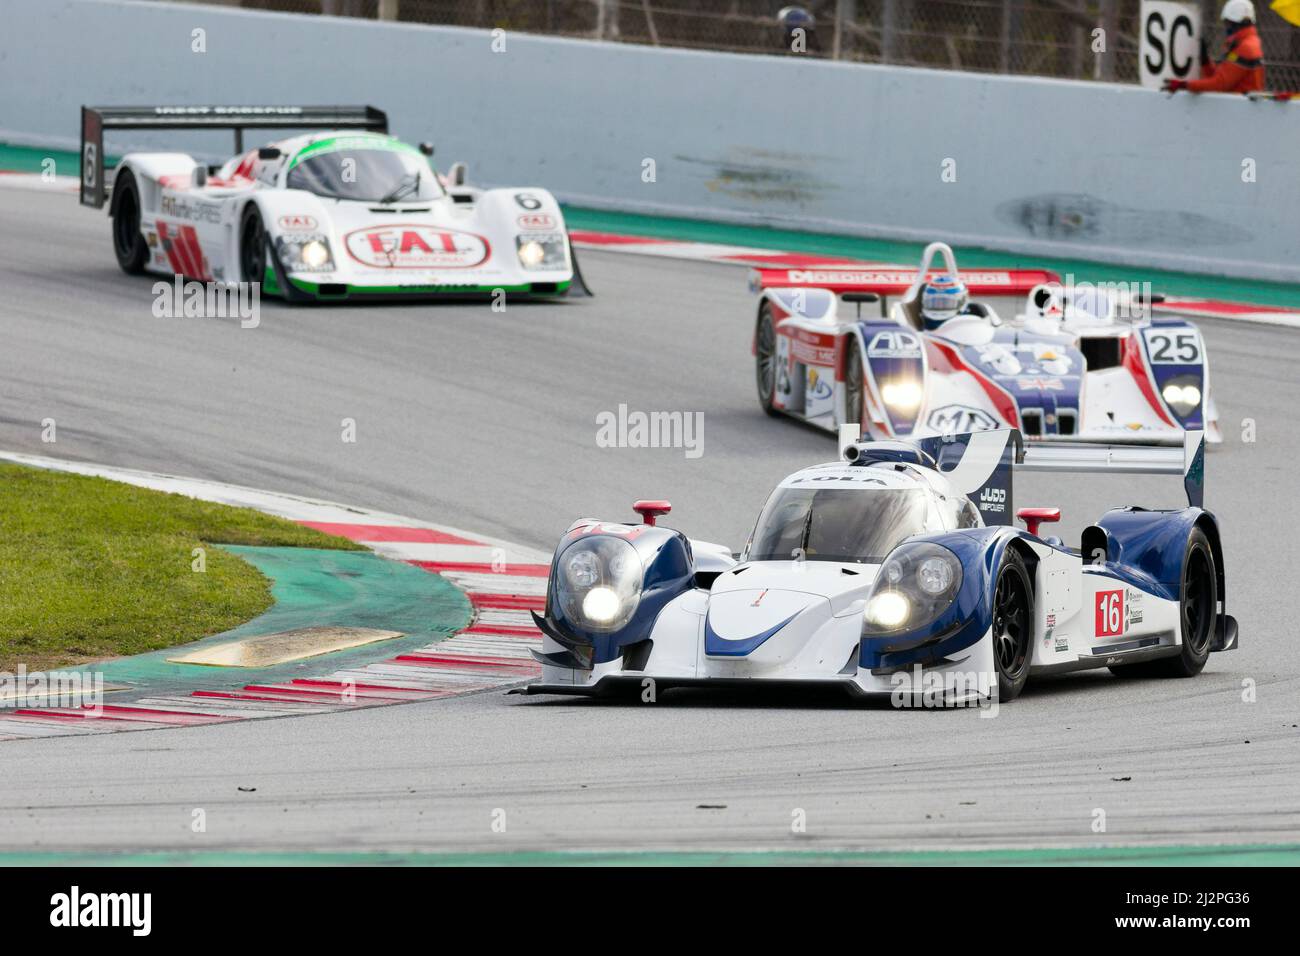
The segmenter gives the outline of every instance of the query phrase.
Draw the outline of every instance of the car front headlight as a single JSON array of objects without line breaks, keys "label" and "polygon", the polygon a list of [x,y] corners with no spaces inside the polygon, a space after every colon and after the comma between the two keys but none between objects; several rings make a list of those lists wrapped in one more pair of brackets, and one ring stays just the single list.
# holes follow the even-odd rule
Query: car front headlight
[{"label": "car front headlight", "polygon": [[289,272],[324,272],[333,271],[334,265],[328,239],[322,235],[305,235],[303,236],[282,236],[277,239],[276,250],[283,268]]},{"label": "car front headlight", "polygon": [[320,240],[312,240],[302,246],[300,252],[300,261],[309,268],[316,269],[320,268],[330,261],[330,253],[326,244]]},{"label": "car front headlight", "polygon": [[1187,378],[1180,377],[1169,380],[1162,390],[1162,395],[1165,401],[1179,417],[1185,417],[1201,406],[1202,394],[1199,384],[1199,380],[1193,377]]},{"label": "car front headlight", "polygon": [[903,593],[893,590],[886,590],[872,595],[865,608],[865,618],[867,622],[883,630],[894,630],[906,622],[910,611],[910,605]]},{"label": "car front headlight", "polygon": [[882,386],[882,397],[887,407],[901,411],[910,411],[915,409],[921,402],[923,395],[921,386],[913,381],[888,382]]},{"label": "car front headlight", "polygon": [[625,540],[608,535],[597,535],[580,539],[567,547],[557,558],[555,568],[556,599],[565,618],[583,630],[605,633],[618,630],[631,619],[640,602],[643,580],[642,560],[635,548]]},{"label": "car front headlight", "polygon": [[553,270],[566,268],[568,264],[567,245],[566,236],[562,233],[554,234],[522,234],[517,237],[517,254],[521,266],[528,270]]},{"label": "car front headlight", "polygon": [[887,557],[878,574],[864,609],[864,634],[880,634],[916,630],[936,620],[953,602],[961,588],[963,573],[960,559],[949,549],[930,541],[901,544]]}]

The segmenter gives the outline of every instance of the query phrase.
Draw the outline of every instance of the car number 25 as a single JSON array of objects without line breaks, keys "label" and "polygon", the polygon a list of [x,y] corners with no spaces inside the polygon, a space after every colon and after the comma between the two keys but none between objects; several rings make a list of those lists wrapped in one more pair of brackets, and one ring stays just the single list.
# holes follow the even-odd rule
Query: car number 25
[{"label": "car number 25", "polygon": [[1146,329],[1145,337],[1150,363],[1155,364],[1200,364],[1202,360],[1201,338],[1196,330],[1187,328],[1176,329]]}]

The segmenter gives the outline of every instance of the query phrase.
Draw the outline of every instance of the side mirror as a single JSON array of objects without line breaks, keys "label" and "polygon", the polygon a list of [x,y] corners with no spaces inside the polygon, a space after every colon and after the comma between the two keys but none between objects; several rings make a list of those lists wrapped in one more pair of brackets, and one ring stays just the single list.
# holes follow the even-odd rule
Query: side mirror
[{"label": "side mirror", "polygon": [[207,184],[208,176],[208,170],[206,165],[200,164],[194,167],[192,171],[191,182],[192,186],[197,187],[203,187]]},{"label": "side mirror", "polygon": [[456,162],[450,168],[448,174],[448,179],[452,186],[457,187],[461,187],[465,185],[467,180],[467,165],[463,162]]},{"label": "side mirror", "polygon": [[431,157],[434,155],[435,149],[433,144],[426,141],[418,144],[418,151],[427,157]]},{"label": "side mirror", "polygon": [[856,304],[856,317],[861,318],[861,304],[881,301],[881,297],[877,294],[873,292],[847,292],[840,294],[843,302]]},{"label": "side mirror", "polygon": [[633,503],[633,510],[642,516],[643,524],[650,526],[655,526],[657,517],[667,514],[671,511],[671,504],[665,500],[639,500]]}]

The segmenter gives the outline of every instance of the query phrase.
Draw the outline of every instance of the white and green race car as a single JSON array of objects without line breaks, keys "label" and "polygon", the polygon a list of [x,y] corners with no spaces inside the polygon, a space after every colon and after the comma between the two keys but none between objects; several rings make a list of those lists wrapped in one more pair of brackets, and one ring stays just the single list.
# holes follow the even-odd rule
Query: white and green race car
[{"label": "white and green race car", "polygon": [[[294,302],[382,299],[511,296],[554,297],[587,290],[577,269],[561,210],[551,193],[538,187],[479,189],[466,185],[462,163],[444,177],[431,165],[429,144],[413,146],[387,134],[387,116],[373,107],[82,107],[81,202],[97,208],[108,204],[115,254],[123,271],[223,283],[261,283],[261,291]],[[237,154],[217,167],[180,152],[130,152],[106,176],[103,143],[105,129],[234,129]],[[241,140],[245,129],[299,129],[324,128],[244,151]]]}]

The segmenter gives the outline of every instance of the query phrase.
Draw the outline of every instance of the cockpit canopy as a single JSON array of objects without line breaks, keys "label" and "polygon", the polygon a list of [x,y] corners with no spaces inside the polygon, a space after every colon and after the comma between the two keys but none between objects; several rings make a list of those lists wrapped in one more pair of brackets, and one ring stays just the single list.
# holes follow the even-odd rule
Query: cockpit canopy
[{"label": "cockpit canopy", "polygon": [[285,188],[305,190],[323,198],[376,203],[426,201],[441,197],[444,193],[436,174],[423,154],[416,149],[391,138],[370,136],[341,136],[308,144],[292,159],[285,180]]},{"label": "cockpit canopy", "polygon": [[764,506],[742,559],[747,561],[803,559],[834,562],[878,564],[904,539],[915,534],[981,526],[982,522],[976,507],[963,495],[943,496],[926,487],[855,487],[837,483],[837,487],[809,487],[807,483],[779,487]]}]

